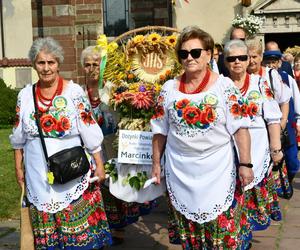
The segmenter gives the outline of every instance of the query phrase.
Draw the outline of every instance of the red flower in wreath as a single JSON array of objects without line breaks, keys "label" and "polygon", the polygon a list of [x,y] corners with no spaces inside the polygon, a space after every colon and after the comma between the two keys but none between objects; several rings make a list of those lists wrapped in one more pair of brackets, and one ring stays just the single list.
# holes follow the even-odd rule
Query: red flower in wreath
[{"label": "red flower in wreath", "polygon": [[182,109],[188,106],[190,102],[188,99],[183,99],[179,101],[176,103],[176,108],[178,109]]},{"label": "red flower in wreath", "polygon": [[94,124],[96,123],[94,119],[91,111],[87,112],[81,112],[80,114],[81,118],[85,124],[89,125],[90,124]]},{"label": "red flower in wreath", "polygon": [[51,131],[56,129],[57,125],[57,121],[52,115],[48,114],[44,115],[40,118],[40,120],[41,126],[44,131],[47,132],[51,132]]},{"label": "red flower in wreath", "polygon": [[254,102],[250,102],[247,108],[247,112],[249,116],[256,116],[258,112],[258,107]]},{"label": "red flower in wreath", "polygon": [[233,116],[239,116],[240,114],[240,108],[239,104],[235,103],[234,103],[231,108],[230,111],[231,114],[232,112]]},{"label": "red flower in wreath", "polygon": [[201,112],[199,108],[192,106],[187,106],[187,107],[183,109],[183,118],[186,120],[187,124],[194,124],[198,121],[200,121],[200,118]]},{"label": "red flower in wreath", "polygon": [[57,130],[58,132],[62,132],[70,129],[70,120],[66,117],[61,117],[61,118],[58,122],[57,126]]},{"label": "red flower in wreath", "polygon": [[216,118],[216,116],[215,112],[213,108],[209,106],[206,106],[205,110],[202,111],[200,117],[200,122],[203,124],[208,124],[214,122]]}]

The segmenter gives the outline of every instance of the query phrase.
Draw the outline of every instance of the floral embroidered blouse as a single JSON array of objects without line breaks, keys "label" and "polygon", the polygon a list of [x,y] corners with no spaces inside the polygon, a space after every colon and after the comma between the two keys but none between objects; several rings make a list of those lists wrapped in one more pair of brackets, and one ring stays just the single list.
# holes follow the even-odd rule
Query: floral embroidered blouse
[{"label": "floral embroidered blouse", "polygon": [[267,130],[266,125],[277,123],[280,123],[280,119],[282,115],[279,106],[269,85],[265,78],[260,77],[259,75],[250,74],[250,84],[248,89],[242,99],[244,104],[250,112],[248,112],[249,118],[251,119],[251,123],[249,129],[251,140],[251,159],[253,166],[254,176],[254,180],[250,184],[245,187],[245,190],[251,189],[255,185],[259,184],[265,176],[266,172],[267,172],[270,165],[270,158],[269,143],[268,134]]},{"label": "floral embroidered blouse", "polygon": [[187,218],[201,224],[212,220],[229,208],[233,200],[236,181],[236,169],[234,163],[233,143],[232,136],[239,128],[249,126],[250,120],[244,109],[241,94],[230,79],[221,75],[209,90],[196,94],[186,94],[179,91],[176,86],[176,80],[170,80],[165,83],[157,102],[156,112],[151,121],[152,133],[168,136],[165,151],[166,161],[165,167],[167,188],[173,207]]},{"label": "floral embroidered blouse", "polygon": [[[59,184],[49,185],[47,181],[47,168],[36,124],[32,91],[32,84],[28,84],[25,88],[20,91],[17,102],[17,121],[13,130],[10,140],[14,149],[24,149],[25,175],[28,200],[35,205],[38,210],[53,213],[60,211],[68,206],[74,200],[78,199],[87,188],[91,171],[85,175],[62,185]],[[57,96],[53,99],[51,107],[40,117],[40,121],[45,140],[47,151],[49,156],[64,149],[80,145],[82,140],[88,153],[95,153],[100,151],[103,135],[99,126],[93,117],[91,107],[85,94],[81,87],[71,81],[68,84],[61,95]],[[91,158],[91,167],[94,167],[94,162]],[[38,106],[43,106],[41,102]]]}]

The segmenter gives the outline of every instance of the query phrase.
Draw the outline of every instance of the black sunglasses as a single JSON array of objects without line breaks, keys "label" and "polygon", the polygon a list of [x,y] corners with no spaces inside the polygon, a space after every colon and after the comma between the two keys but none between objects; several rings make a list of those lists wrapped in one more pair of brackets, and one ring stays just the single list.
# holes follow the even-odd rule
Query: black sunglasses
[{"label": "black sunglasses", "polygon": [[201,51],[205,49],[200,48],[196,48],[189,51],[187,50],[180,50],[176,53],[178,53],[178,57],[181,59],[187,59],[189,54],[191,55],[193,59],[196,59],[200,57],[201,55]]},{"label": "black sunglasses", "polygon": [[248,59],[248,55],[240,55],[238,56],[230,56],[226,57],[226,61],[229,62],[234,62],[238,59],[240,61],[247,61]]}]

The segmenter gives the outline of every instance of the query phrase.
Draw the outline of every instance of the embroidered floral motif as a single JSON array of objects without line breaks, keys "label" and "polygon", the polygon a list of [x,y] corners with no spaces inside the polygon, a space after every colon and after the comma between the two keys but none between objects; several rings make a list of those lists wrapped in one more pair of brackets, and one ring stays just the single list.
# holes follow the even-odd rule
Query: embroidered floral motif
[{"label": "embroidered floral motif", "polygon": [[228,96],[227,103],[228,101],[229,106],[229,110],[230,112],[235,118],[240,119],[240,118],[249,116],[251,120],[252,119],[259,113],[259,101],[261,100],[261,96],[259,92],[257,91],[251,91],[248,96],[247,98],[243,97],[238,93],[236,89],[232,88],[225,91],[225,92]]},{"label": "embroidered floral motif", "polygon": [[209,127],[213,123],[216,121],[217,115],[215,109],[215,107],[202,101],[200,104],[195,103],[197,102],[190,101],[187,99],[183,99],[176,102],[175,100],[174,104],[174,108],[177,112],[177,116],[181,118],[180,123],[185,123],[190,127],[194,129],[197,128],[204,129]]},{"label": "embroidered floral motif", "polygon": [[86,125],[96,124],[96,123],[92,110],[91,106],[85,96],[79,96],[73,99],[74,104],[78,107],[79,113],[81,119],[84,123]]},{"label": "embroidered floral motif", "polygon": [[15,111],[16,111],[15,121],[14,128],[18,127],[20,120],[20,108],[21,102],[20,98],[18,98]]},{"label": "embroidered floral motif", "polygon": [[[43,113],[41,117],[40,116],[40,121],[41,127],[46,137],[47,136],[56,138],[59,137],[63,137],[65,134],[67,130],[68,132],[71,128],[71,122],[68,114],[63,110],[50,109],[47,113]],[[35,117],[34,112],[30,115],[31,119],[35,120]]]}]

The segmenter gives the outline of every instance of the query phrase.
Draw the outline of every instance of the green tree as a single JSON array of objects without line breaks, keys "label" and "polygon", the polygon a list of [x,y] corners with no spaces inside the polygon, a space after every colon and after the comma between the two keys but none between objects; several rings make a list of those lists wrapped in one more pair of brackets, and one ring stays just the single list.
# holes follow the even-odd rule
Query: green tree
[{"label": "green tree", "polygon": [[0,125],[13,125],[15,121],[15,117],[16,113],[15,110],[18,92],[19,91],[14,90],[7,86],[6,85],[4,81],[0,77]]}]

